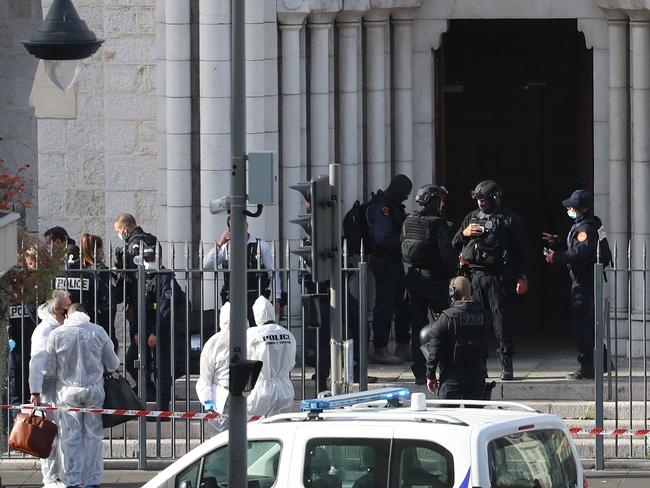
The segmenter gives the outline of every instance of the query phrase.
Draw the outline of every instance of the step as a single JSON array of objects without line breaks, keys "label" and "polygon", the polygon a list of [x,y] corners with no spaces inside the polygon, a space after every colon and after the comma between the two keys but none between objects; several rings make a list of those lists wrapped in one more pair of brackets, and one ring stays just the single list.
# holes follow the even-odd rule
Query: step
[{"label": "step", "polygon": [[[522,402],[540,412],[553,414],[565,419],[595,419],[595,407],[594,402],[586,401],[535,401],[525,400]],[[642,401],[634,401],[632,404],[632,418],[636,420],[642,420],[646,415],[650,420],[650,406]],[[618,418],[622,421],[630,418],[630,403],[626,401],[618,403]],[[617,418],[616,411],[616,404],[613,402],[605,402],[603,407],[604,419],[613,419]]]},{"label": "step", "polygon": [[[168,439],[172,437],[172,432],[177,439],[184,439],[187,431],[191,438],[200,438],[201,434],[202,424],[201,420],[188,421],[184,420],[177,420],[166,422],[145,422],[146,435],[148,439],[157,439],[155,438]],[[139,424],[138,420],[132,420],[121,425],[108,429],[104,429],[104,438],[108,439],[112,438],[118,440],[124,439],[125,435],[125,426],[126,428],[126,439],[138,439],[139,435]],[[207,423],[205,430],[208,431]],[[189,424],[189,432],[188,429],[188,422]]]}]

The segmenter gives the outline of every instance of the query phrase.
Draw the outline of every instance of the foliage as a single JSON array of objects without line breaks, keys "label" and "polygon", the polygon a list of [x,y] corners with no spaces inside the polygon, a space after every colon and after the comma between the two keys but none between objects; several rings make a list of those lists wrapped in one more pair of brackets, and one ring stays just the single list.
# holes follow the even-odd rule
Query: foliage
[{"label": "foliage", "polygon": [[31,206],[31,201],[24,197],[24,190],[26,182],[22,174],[30,165],[21,166],[14,174],[6,170],[4,161],[0,159],[0,211],[7,210],[11,211],[18,206],[27,207]]}]

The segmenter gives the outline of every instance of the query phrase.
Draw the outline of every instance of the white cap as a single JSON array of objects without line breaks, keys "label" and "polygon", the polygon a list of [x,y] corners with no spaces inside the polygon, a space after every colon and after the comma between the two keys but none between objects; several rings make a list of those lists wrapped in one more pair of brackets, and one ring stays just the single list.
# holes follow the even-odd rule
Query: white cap
[{"label": "white cap", "polygon": [[426,402],[426,398],[424,393],[413,393],[411,397],[411,410],[416,411],[426,411],[427,409]]}]

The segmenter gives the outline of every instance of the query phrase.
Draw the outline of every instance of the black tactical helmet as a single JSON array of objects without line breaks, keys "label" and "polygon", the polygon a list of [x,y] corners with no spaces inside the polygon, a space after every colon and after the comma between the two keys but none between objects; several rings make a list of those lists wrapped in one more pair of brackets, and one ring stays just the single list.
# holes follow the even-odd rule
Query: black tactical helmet
[{"label": "black tactical helmet", "polygon": [[444,186],[430,185],[424,185],[416,192],[415,200],[419,205],[426,208],[428,207],[438,209],[440,200],[444,201],[447,200],[448,192]]},{"label": "black tactical helmet", "polygon": [[500,186],[496,181],[492,180],[485,180],[478,183],[475,189],[471,192],[471,196],[473,200],[484,199],[492,199],[499,203],[502,196],[502,192]]}]

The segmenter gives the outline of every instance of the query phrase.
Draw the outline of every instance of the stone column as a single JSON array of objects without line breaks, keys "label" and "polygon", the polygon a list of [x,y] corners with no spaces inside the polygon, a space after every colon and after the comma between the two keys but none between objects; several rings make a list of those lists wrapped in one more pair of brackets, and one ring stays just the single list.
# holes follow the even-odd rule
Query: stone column
[{"label": "stone column", "polygon": [[404,174],[413,180],[413,123],[412,86],[413,74],[412,70],[413,48],[413,12],[409,10],[398,10],[393,13],[394,41],[394,85],[393,89],[394,99],[394,105],[395,163],[395,173]]},{"label": "stone column", "polygon": [[201,239],[204,243],[204,252],[207,253],[225,227],[226,223],[226,215],[212,215],[209,210],[209,201],[230,194],[230,119],[228,115],[230,104],[230,9],[229,0],[201,0],[199,7],[199,23],[200,51],[199,55],[200,79],[201,158],[200,167],[201,195]]},{"label": "stone column", "polygon": [[367,180],[366,189],[369,198],[370,193],[387,187],[390,179],[390,167],[386,159],[386,115],[385,82],[386,71],[384,51],[388,12],[387,10],[371,10],[364,19],[364,23],[366,31],[366,70],[365,74],[366,104],[366,145]]},{"label": "stone column", "polygon": [[167,186],[166,157],[166,76],[165,53],[165,0],[157,0],[156,5],[156,58],[157,62],[156,71],[156,141],[158,168],[157,191],[157,209],[156,213],[157,223],[157,237],[162,240],[166,240],[167,216],[167,198],[166,194]]},{"label": "stone column", "polygon": [[[627,251],[630,234],[628,225],[629,215],[629,200],[628,187],[630,174],[628,144],[629,140],[628,121],[628,68],[627,64],[628,44],[628,18],[624,14],[618,15],[611,13],[608,23],[609,39],[609,165],[610,169],[609,194],[610,206],[608,228],[608,239],[613,252],[617,248],[617,267],[627,267]],[[616,316],[626,317],[628,305],[628,284],[626,279],[617,279],[616,300],[610,299],[612,307],[616,306]]]},{"label": "stone column", "polygon": [[339,140],[339,146],[343,188],[342,205],[343,209],[351,208],[352,203],[360,196],[359,189],[358,167],[359,161],[359,119],[358,114],[359,102],[358,79],[359,59],[357,55],[360,27],[360,14],[345,13],[337,18],[338,36],[338,119],[339,125],[336,129]]},{"label": "stone column", "polygon": [[309,74],[310,84],[310,114],[309,112],[310,161],[311,177],[315,177],[328,174],[328,165],[330,161],[329,144],[329,37],[333,14],[316,14],[311,17],[309,22],[310,46]]},{"label": "stone column", "polygon": [[[648,210],[650,206],[650,140],[648,136],[650,129],[650,11],[636,11],[630,14],[631,40],[631,90],[630,97],[631,101],[632,159],[631,175],[632,203],[632,251],[633,255],[632,264],[635,269],[642,269],[644,264],[642,255],[644,247],[648,249],[650,233],[650,214]],[[641,312],[643,303],[643,291],[639,282],[633,289],[634,309]]]},{"label": "stone column", "polygon": [[[176,243],[183,243],[191,240],[192,201],[191,196],[191,96],[190,69],[190,13],[189,2],[174,0],[166,0],[166,80],[167,152],[167,239]],[[182,265],[185,261],[183,244],[177,244],[175,250],[176,264]]]},{"label": "stone column", "polygon": [[301,163],[301,123],[300,60],[300,33],[306,14],[281,14],[278,19],[281,36],[281,150],[280,158],[282,177],[282,193],[283,197],[282,218],[284,235],[284,239],[299,239],[301,234],[299,226],[288,222],[301,213],[302,203],[300,195],[289,187],[306,177],[306,169]]}]

